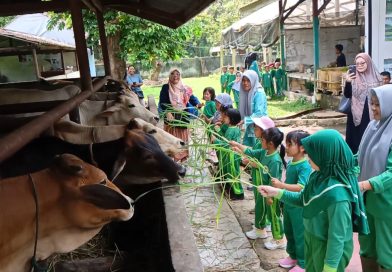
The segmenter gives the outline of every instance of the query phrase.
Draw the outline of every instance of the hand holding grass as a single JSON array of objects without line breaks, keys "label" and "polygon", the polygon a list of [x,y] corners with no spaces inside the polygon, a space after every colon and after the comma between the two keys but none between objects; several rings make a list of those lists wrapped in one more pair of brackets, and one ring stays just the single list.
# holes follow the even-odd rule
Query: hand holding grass
[{"label": "hand holding grass", "polygon": [[283,183],[279,180],[276,178],[271,178],[271,185],[276,188],[283,189],[283,187],[284,183]]},{"label": "hand holding grass", "polygon": [[267,197],[274,197],[278,195],[281,190],[282,189],[275,188],[271,186],[270,186],[260,185],[262,186],[258,186],[257,189],[262,196]]}]

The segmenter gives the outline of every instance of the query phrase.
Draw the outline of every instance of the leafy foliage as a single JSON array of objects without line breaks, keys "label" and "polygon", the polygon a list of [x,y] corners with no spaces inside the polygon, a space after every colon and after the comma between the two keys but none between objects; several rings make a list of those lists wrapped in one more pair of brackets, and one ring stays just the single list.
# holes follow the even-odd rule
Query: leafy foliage
[{"label": "leafy foliage", "polygon": [[5,17],[0,17],[0,28],[1,28],[8,24],[14,17],[15,16],[7,16]]},{"label": "leafy foliage", "polygon": [[[104,14],[105,28],[107,36],[112,36],[119,34],[120,38],[119,43],[122,50],[118,52],[121,59],[132,62],[139,60],[145,65],[151,66],[154,61],[159,60],[165,61],[178,59],[186,55],[185,44],[187,40],[191,36],[195,37],[195,33],[190,26],[184,26],[177,29],[172,29],[125,13],[114,11],[109,11]],[[99,46],[99,35],[96,17],[94,13],[90,11],[84,11],[83,15],[86,31],[88,34],[88,44],[94,46]],[[69,13],[51,13],[49,28],[57,25],[61,28],[68,28],[72,27],[72,21]]]}]

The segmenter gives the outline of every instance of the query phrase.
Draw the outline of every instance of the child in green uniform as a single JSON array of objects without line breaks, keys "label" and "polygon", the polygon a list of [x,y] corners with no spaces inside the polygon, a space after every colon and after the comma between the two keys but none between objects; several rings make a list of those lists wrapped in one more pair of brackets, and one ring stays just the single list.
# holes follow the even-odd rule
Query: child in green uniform
[{"label": "child in green uniform", "polygon": [[262,85],[267,96],[272,97],[274,94],[272,86],[273,85],[272,78],[270,71],[270,66],[265,66],[265,71],[263,72],[261,77],[262,81]]},{"label": "child in green uniform", "polygon": [[359,147],[358,156],[358,160],[360,168],[359,185],[361,191],[365,191],[366,205],[366,213],[369,223],[370,231],[370,235],[359,235],[361,261],[362,263],[362,271],[366,272],[375,271],[383,272],[392,271],[392,173],[392,85],[384,85],[370,91],[371,108],[374,118],[369,124],[363,136]]},{"label": "child in green uniform", "polygon": [[234,72],[234,68],[235,67],[231,66],[229,68],[229,74],[228,72],[227,76],[226,93],[231,94],[231,86],[229,86],[231,82],[235,81],[236,79],[236,74]]},{"label": "child in green uniform", "polygon": [[211,87],[206,87],[203,91],[203,98],[206,102],[203,109],[203,115],[208,119],[212,118],[213,117],[215,112],[216,112],[215,97],[215,90]]},{"label": "child in green uniform", "polygon": [[[255,214],[254,229],[253,233],[248,233],[247,236],[251,239],[263,238],[261,239],[268,238],[267,227],[269,224],[267,217],[265,198],[260,195],[256,188],[253,188],[255,203]],[[259,158],[265,156],[266,152],[262,147],[260,140],[257,140],[255,144],[252,149],[247,146],[240,144],[236,142],[229,142],[234,150],[240,153],[245,153],[250,156],[255,158]],[[263,131],[276,126],[272,120],[266,116],[258,117],[251,118],[255,125],[255,135],[258,139],[262,138]],[[258,186],[263,184],[262,175],[262,169],[256,167],[252,167],[251,173],[253,185],[254,184]],[[242,161],[246,166],[250,163],[248,158],[243,157]]]},{"label": "child in green uniform", "polygon": [[281,65],[280,62],[276,62],[275,65],[275,71],[274,75],[276,84],[276,92],[278,96],[282,96],[283,94],[283,83],[285,75],[285,71],[282,69],[280,65]]},{"label": "child in green uniform", "polygon": [[224,93],[226,89],[228,83],[227,80],[228,76],[227,67],[225,66],[224,65],[221,69],[220,83],[221,87],[221,93]]},{"label": "child in green uniform", "polygon": [[310,176],[308,183],[301,192],[291,192],[269,186],[259,186],[258,190],[263,196],[276,198],[287,204],[303,207],[305,246],[305,266],[306,272],[342,272],[349,263],[353,250],[353,229],[364,234],[369,232],[362,198],[357,181],[358,170],[355,166],[354,157],[350,149],[340,134],[335,130],[326,129],[318,132],[302,140],[302,144],[309,157],[309,161],[314,171]]},{"label": "child in green uniform", "polygon": [[237,110],[239,107],[239,97],[241,82],[242,73],[240,72],[236,72],[236,76],[235,80],[229,83],[229,87],[233,92],[234,100]]},{"label": "child in green uniform", "polygon": [[[218,159],[219,157],[219,166],[223,181],[232,181],[229,186],[225,186],[228,190],[229,198],[233,200],[240,200],[244,199],[244,195],[242,186],[240,182],[240,156],[235,154],[229,150],[227,151],[220,149]],[[237,125],[241,120],[241,116],[238,110],[233,108],[229,108],[222,112],[222,119],[223,123],[226,127],[223,136],[227,141],[221,139],[217,139],[215,136],[211,136],[211,140],[213,144],[224,148],[229,149],[229,141],[233,141],[238,142],[241,140],[241,131]]]},{"label": "child in green uniform", "polygon": [[[305,186],[311,173],[311,167],[308,161],[305,157],[305,152],[300,140],[310,135],[306,131],[299,130],[288,132],[286,139],[286,155],[293,158],[288,164],[286,172],[286,181],[284,183],[275,178],[271,179],[271,185],[277,188],[283,189],[294,192],[300,192]],[[288,272],[304,272],[305,265],[304,258],[304,228],[302,215],[303,209],[289,204],[284,205],[283,214],[284,232],[286,236],[287,242],[286,252],[290,255],[283,259],[279,260],[279,266],[286,268],[293,268]]]}]

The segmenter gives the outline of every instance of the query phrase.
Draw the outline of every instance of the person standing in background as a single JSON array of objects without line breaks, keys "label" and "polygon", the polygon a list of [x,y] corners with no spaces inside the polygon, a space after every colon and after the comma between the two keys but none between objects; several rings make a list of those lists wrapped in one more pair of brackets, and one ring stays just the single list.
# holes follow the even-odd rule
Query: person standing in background
[{"label": "person standing in background", "polygon": [[262,85],[267,96],[271,97],[269,98],[273,97],[274,93],[273,88],[273,84],[272,77],[270,71],[270,66],[268,65],[265,66],[265,71],[263,72],[261,77],[262,81]]},{"label": "person standing in background", "polygon": [[135,93],[136,93],[139,99],[140,104],[144,106],[145,106],[144,101],[144,95],[142,90],[141,87],[143,85],[143,81],[139,73],[136,73],[136,70],[134,66],[130,65],[128,68],[128,73],[126,77],[126,81],[131,90]]},{"label": "person standing in background", "polygon": [[388,71],[384,71],[380,73],[380,74],[382,78],[383,83],[382,83],[383,85],[387,84],[391,84],[391,75]]},{"label": "person standing in background", "polygon": [[370,110],[370,102],[368,98],[370,89],[380,86],[382,82],[381,76],[371,58],[367,53],[360,53],[355,57],[356,72],[351,74],[347,71],[346,78],[346,82],[344,90],[344,96],[347,98],[351,98],[351,109],[347,115],[346,136],[346,141],[353,153],[356,154],[363,135],[369,122],[373,119],[373,115]]},{"label": "person standing in background", "polygon": [[230,66],[229,68],[229,72],[227,76],[226,89],[226,93],[231,94],[231,88],[230,83],[234,81],[235,81],[236,77],[236,75],[234,71],[234,66]]},{"label": "person standing in background", "polygon": [[220,83],[221,87],[221,93],[225,93],[226,88],[228,83],[227,80],[228,74],[226,65],[225,67],[224,65],[221,69]]},{"label": "person standing in background", "polygon": [[275,71],[274,75],[276,84],[276,93],[278,96],[282,96],[283,94],[283,83],[285,75],[285,71],[282,69],[281,64],[280,62],[275,62],[274,67],[275,65]]},{"label": "person standing in background", "polygon": [[345,67],[346,65],[346,60],[345,56],[342,51],[343,51],[343,45],[339,44],[336,44],[335,46],[335,50],[337,57],[336,62],[336,66],[339,67]]}]

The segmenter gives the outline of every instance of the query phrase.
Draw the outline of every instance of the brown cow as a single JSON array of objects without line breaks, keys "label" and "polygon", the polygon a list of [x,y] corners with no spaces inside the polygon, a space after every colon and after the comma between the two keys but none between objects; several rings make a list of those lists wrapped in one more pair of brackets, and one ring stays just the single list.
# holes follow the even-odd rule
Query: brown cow
[{"label": "brown cow", "polygon": [[[76,156],[68,154],[57,156],[52,167],[30,174],[1,180],[0,187],[0,270],[4,272],[29,271],[34,250],[35,232],[35,223],[38,217],[38,240],[36,254],[36,260],[44,260],[54,253],[63,253],[72,251],[88,241],[100,231],[103,225],[115,220],[125,221],[130,219],[134,213],[131,204],[131,199],[123,194],[107,177],[103,171],[81,160]],[[40,215],[36,216],[35,202],[33,186],[35,187]]]}]

